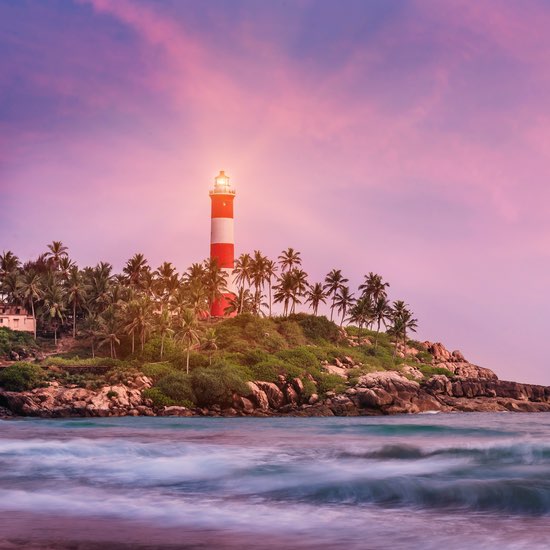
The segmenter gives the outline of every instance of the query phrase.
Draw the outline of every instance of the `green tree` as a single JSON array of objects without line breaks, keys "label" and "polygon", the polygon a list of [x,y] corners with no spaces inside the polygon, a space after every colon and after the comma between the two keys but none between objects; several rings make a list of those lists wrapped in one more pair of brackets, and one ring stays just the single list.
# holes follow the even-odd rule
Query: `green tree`
[{"label": "green tree", "polygon": [[186,352],[186,373],[189,374],[189,365],[190,351],[193,345],[200,342],[200,335],[198,327],[198,320],[194,313],[191,309],[185,309],[178,318],[175,334],[176,340],[180,342],[185,346]]},{"label": "green tree", "polygon": [[341,286],[337,294],[335,299],[334,304],[341,316],[340,326],[342,326],[347,313],[349,309],[353,306],[354,302],[354,298],[350,291],[349,287],[345,286]]},{"label": "green tree", "polygon": [[55,275],[51,274],[47,279],[45,286],[43,298],[43,317],[51,326],[54,332],[54,342],[57,347],[57,336],[60,324],[64,322],[65,316],[65,308],[66,304],[64,299],[64,295],[59,280]]},{"label": "green tree", "polygon": [[81,273],[77,266],[73,266],[69,272],[66,283],[66,296],[68,304],[72,306],[73,321],[72,334],[74,339],[76,336],[76,330],[77,308],[82,308],[86,302],[87,296],[87,289]]},{"label": "green tree", "polygon": [[218,338],[216,330],[213,328],[209,328],[204,334],[202,338],[201,347],[204,351],[205,349],[208,353],[209,359],[209,365],[212,366],[212,355],[218,348],[217,340]]},{"label": "green tree", "polygon": [[282,271],[291,271],[295,267],[301,266],[302,262],[300,253],[292,248],[287,248],[289,249],[284,250],[278,258]]},{"label": "green tree", "polygon": [[159,335],[161,339],[160,356],[160,360],[162,361],[164,353],[164,349],[165,339],[170,336],[175,332],[172,328],[172,319],[171,315],[167,309],[161,311],[156,313],[154,319],[154,329],[155,333]]},{"label": "green tree", "polygon": [[24,272],[21,282],[20,292],[25,304],[30,304],[31,311],[34,322],[34,338],[36,341],[37,333],[37,322],[35,310],[35,303],[42,299],[43,294],[42,283],[40,276],[36,271],[31,269]]},{"label": "green tree", "polygon": [[335,306],[336,296],[341,287],[349,280],[344,278],[340,270],[333,269],[329,272],[325,278],[324,290],[325,290],[328,297],[332,297],[331,310],[331,315],[330,320],[333,321],[333,314]]}]

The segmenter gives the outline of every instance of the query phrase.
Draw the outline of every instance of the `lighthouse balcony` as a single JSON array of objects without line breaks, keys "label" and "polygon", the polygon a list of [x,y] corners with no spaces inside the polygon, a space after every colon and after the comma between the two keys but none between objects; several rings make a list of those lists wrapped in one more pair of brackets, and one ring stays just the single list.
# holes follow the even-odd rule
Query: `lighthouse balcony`
[{"label": "lighthouse balcony", "polygon": [[235,195],[236,193],[235,189],[230,189],[226,187],[223,188],[219,187],[220,188],[216,187],[214,189],[209,191],[209,196],[216,195]]}]

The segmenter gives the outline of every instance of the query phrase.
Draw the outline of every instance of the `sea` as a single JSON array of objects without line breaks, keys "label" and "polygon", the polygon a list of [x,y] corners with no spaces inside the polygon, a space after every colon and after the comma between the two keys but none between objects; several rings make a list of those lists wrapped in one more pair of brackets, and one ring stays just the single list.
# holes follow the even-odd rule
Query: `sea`
[{"label": "sea", "polygon": [[133,417],[86,419],[17,419],[0,421],[0,548],[96,550],[119,549],[242,549],[472,549],[550,549],[550,413],[459,413],[380,417],[330,418],[213,418]]}]

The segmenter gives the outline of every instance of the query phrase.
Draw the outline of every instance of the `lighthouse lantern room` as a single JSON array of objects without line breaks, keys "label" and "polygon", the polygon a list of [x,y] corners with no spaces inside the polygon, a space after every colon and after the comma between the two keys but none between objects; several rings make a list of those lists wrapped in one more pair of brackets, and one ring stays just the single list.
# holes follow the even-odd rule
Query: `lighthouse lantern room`
[{"label": "lighthouse lantern room", "polygon": [[212,304],[211,313],[212,317],[221,317],[226,316],[225,311],[235,293],[233,278],[234,260],[234,235],[233,212],[233,203],[235,196],[235,191],[232,187],[227,176],[223,170],[214,178],[214,188],[210,190],[211,204],[211,233],[210,258],[217,261],[219,267],[227,273],[227,292]]}]

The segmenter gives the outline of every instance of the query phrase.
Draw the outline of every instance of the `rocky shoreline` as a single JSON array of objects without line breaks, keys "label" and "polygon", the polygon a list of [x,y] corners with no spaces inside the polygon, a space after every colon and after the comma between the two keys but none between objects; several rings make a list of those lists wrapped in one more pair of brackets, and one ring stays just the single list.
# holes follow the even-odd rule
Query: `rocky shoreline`
[{"label": "rocky shoreline", "polygon": [[297,377],[288,382],[282,376],[278,383],[259,381],[249,382],[246,395],[233,394],[231,406],[223,408],[217,405],[206,408],[190,408],[175,406],[155,408],[150,400],[143,397],[142,391],[152,386],[152,380],[145,376],[137,376],[120,384],[104,386],[96,390],[85,389],[77,386],[63,386],[53,381],[47,386],[24,392],[0,391],[0,417],[27,416],[50,418],[75,417],[140,416],[250,416],[255,417],[278,416],[348,416],[404,414],[434,412],[499,412],[504,411],[527,412],[550,412],[550,387],[499,380],[495,373],[467,362],[462,356],[450,356],[437,365],[448,370],[451,376],[436,374],[427,379],[413,366],[406,366],[400,371],[380,371],[361,376],[356,384],[339,394],[328,392],[322,397],[316,394],[306,395],[303,380]]}]

